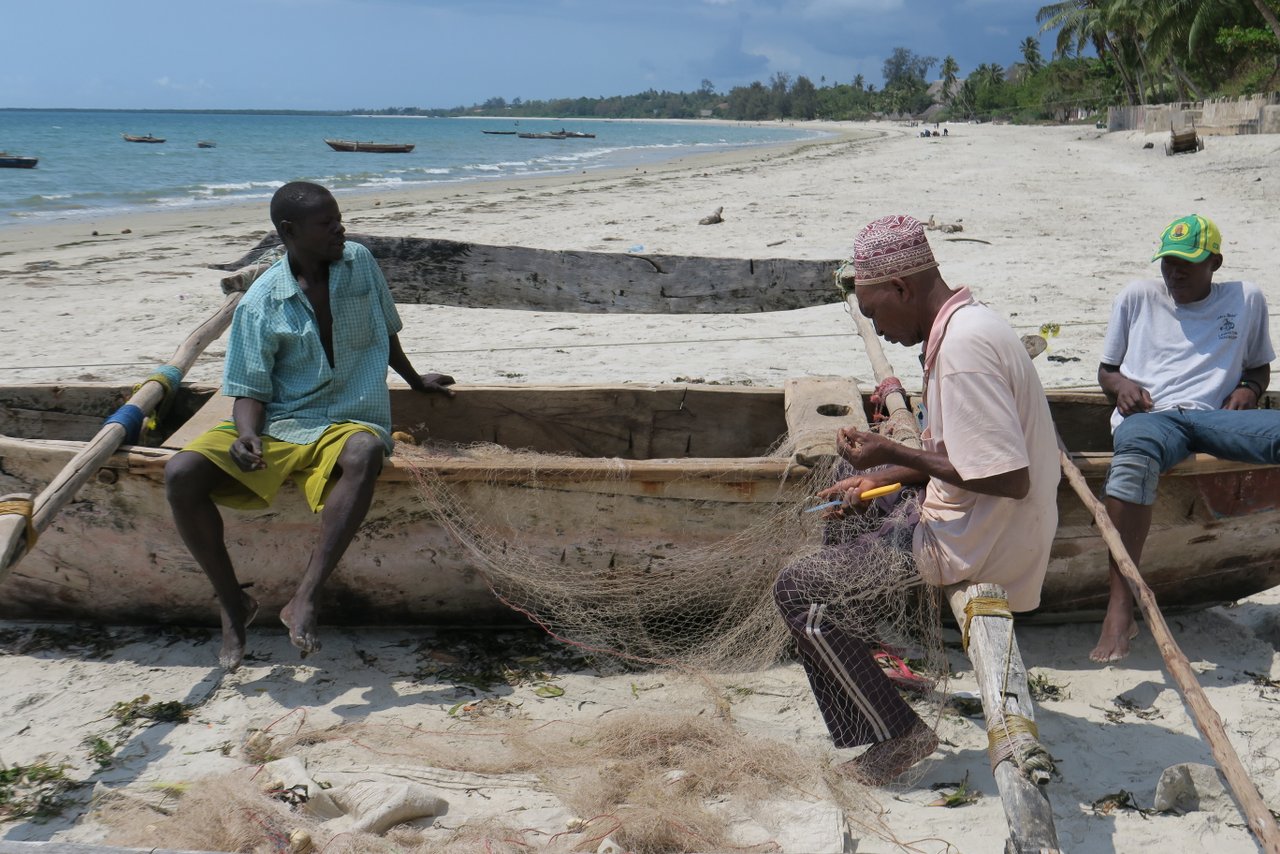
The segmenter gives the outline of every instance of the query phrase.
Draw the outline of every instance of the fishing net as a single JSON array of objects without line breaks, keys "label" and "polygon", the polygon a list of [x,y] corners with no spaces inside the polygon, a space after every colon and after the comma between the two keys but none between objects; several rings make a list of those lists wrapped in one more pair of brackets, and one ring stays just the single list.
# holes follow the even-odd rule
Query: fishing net
[{"label": "fishing net", "polygon": [[[638,481],[630,460],[593,459],[585,472],[583,457],[529,452],[490,444],[426,444],[398,447],[426,507],[468,552],[473,566],[498,599],[565,644],[625,675],[641,671],[691,685],[683,701],[591,717],[570,714],[538,722],[507,703],[479,701],[440,728],[357,724],[281,737],[260,732],[243,754],[251,764],[293,756],[314,768],[379,768],[401,779],[420,779],[451,804],[496,782],[538,789],[578,818],[556,829],[488,815],[398,825],[380,833],[336,827],[297,803],[281,805],[281,791],[301,791],[287,781],[237,775],[208,790],[195,786],[160,817],[125,800],[101,807],[117,844],[222,845],[227,850],[293,851],[301,838],[327,851],[775,851],[778,845],[743,837],[732,815],[768,815],[778,801],[826,804],[841,812],[845,826],[896,845],[867,784],[885,782],[843,770],[830,742],[739,719],[726,695],[726,675],[768,667],[793,656],[796,646],[786,621],[820,607],[825,638],[857,647],[887,696],[878,700],[904,717],[897,731],[876,718],[870,740],[908,733],[906,752],[912,760],[931,751],[932,731],[911,729],[909,721],[936,723],[942,709],[940,685],[947,675],[936,592],[919,581],[911,555],[911,531],[919,504],[911,489],[878,500],[868,512],[831,520],[811,511],[816,493],[850,471],[834,461],[804,469],[786,465],[791,449],[778,446],[763,461],[777,463],[778,478],[725,490],[693,474]],[[866,698],[847,690],[823,690],[809,674],[838,749],[857,743],[840,726],[867,727]],[[812,667],[815,646],[800,644],[801,658]],[[542,511],[569,506],[566,517]]]},{"label": "fishing net", "polygon": [[[671,479],[658,491],[629,477],[626,460],[607,461],[608,471],[585,484],[566,478],[580,458],[516,451],[498,445],[420,446],[397,450],[413,473],[423,502],[473,558],[475,568],[500,600],[566,643],[628,662],[674,668],[689,673],[752,670],[778,662],[791,649],[791,638],[775,600],[775,584],[785,567],[804,564],[809,592],[826,600],[833,626],[881,647],[909,652],[914,659],[929,656],[922,669],[942,673],[937,597],[918,583],[909,539],[918,504],[914,490],[877,500],[869,512],[828,520],[810,511],[816,492],[853,472],[846,464],[832,461],[812,469],[779,467],[780,479],[753,489],[749,502],[723,496],[697,498],[701,485],[692,477]],[[587,530],[568,530],[555,522],[530,523],[530,507],[576,502],[571,515],[590,520]],[[492,466],[492,480],[475,470],[467,483],[450,482],[438,461],[464,459]],[[789,459],[788,447],[779,447],[772,457]],[[521,473],[513,500],[511,471]]]}]

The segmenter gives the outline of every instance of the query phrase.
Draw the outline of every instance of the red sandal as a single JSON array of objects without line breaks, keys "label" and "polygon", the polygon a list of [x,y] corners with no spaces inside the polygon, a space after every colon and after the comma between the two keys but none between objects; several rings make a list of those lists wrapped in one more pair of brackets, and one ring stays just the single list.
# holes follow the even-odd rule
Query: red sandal
[{"label": "red sandal", "polygon": [[928,693],[933,688],[931,680],[914,673],[903,659],[883,648],[872,651],[873,658],[884,674],[895,686],[910,692],[920,694]]}]

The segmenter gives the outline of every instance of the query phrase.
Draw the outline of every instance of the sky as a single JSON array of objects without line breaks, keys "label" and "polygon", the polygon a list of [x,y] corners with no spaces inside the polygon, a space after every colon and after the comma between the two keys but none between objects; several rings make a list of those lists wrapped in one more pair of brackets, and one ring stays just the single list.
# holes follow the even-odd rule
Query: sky
[{"label": "sky", "polygon": [[1035,12],[1048,0],[33,0],[7,3],[0,25],[0,107],[159,109],[334,109],[467,106],[495,97],[523,100],[634,94],[649,89],[693,92],[707,79],[721,93],[756,80],[767,83],[775,73],[808,77],[817,85],[851,81],[857,74],[881,86],[883,61],[899,45],[923,56],[955,56],[964,77],[978,63],[995,62],[1007,67],[1020,59],[1019,46],[1027,36],[1037,36],[1046,58],[1052,53],[1052,34],[1039,35]]}]

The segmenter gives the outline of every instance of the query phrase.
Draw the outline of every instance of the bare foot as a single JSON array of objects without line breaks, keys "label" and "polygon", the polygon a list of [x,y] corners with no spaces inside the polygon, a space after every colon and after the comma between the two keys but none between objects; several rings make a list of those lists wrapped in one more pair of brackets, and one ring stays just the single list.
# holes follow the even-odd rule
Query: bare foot
[{"label": "bare foot", "polygon": [[922,721],[917,721],[916,725],[902,736],[874,744],[859,756],[837,766],[838,772],[868,786],[881,786],[889,784],[919,762],[934,752],[938,744],[936,734]]},{"label": "bare foot", "polygon": [[252,596],[242,591],[240,615],[229,615],[224,608],[221,615],[223,641],[219,656],[219,663],[228,672],[235,672],[239,667],[244,657],[246,642],[246,629],[253,621],[257,614],[259,603]]},{"label": "bare foot", "polygon": [[1130,651],[1130,641],[1138,636],[1139,628],[1130,613],[1118,620],[1114,620],[1109,616],[1104,620],[1100,640],[1088,656],[1093,662],[1108,663],[1122,660],[1127,657]]},{"label": "bare foot", "polygon": [[321,649],[321,644],[317,634],[315,609],[312,603],[305,601],[299,602],[296,596],[280,613],[281,622],[288,628],[291,643],[299,649],[303,658]]}]

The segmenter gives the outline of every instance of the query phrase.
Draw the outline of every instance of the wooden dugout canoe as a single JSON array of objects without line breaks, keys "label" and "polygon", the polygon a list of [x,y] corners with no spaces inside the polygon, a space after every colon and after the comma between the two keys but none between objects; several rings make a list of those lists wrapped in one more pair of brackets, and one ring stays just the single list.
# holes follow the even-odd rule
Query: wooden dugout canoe
[{"label": "wooden dugout canoe", "polygon": [[[532,466],[526,456],[480,464],[463,457],[435,457],[427,465],[457,487],[471,507],[520,508],[520,545],[562,563],[567,578],[582,567],[640,567],[683,549],[713,543],[760,520],[780,502],[803,501],[797,465],[769,451],[788,430],[784,390],[767,388],[619,385],[462,387],[453,400],[391,390],[396,427],[442,442],[482,442],[576,456],[553,470]],[[173,448],[130,446],[118,453],[61,513],[0,588],[0,617],[217,625],[217,611],[210,587],[175,533],[164,496],[163,467]],[[1196,457],[1163,478],[1143,562],[1144,574],[1166,610],[1227,602],[1280,584],[1280,467],[1257,467]],[[403,460],[393,457],[384,471],[371,512],[335,575],[327,583],[324,619],[337,625],[508,622],[514,617],[487,590],[471,556],[440,526],[420,497]],[[0,386],[0,494],[40,491],[130,392],[128,386],[86,385]],[[313,539],[316,521],[296,491],[288,486],[270,511],[226,512],[228,545],[241,574],[267,609],[281,607],[291,594]],[[1064,481],[1059,494],[1060,521],[1039,615],[1059,617],[1102,611],[1106,595],[1107,551],[1088,513]],[[1100,394],[1050,393],[1055,421],[1095,489],[1108,465],[1107,405]],[[229,409],[211,386],[183,386],[156,440],[182,444],[183,435]]]},{"label": "wooden dugout canoe", "polygon": [[[478,244],[431,238],[373,236],[348,233],[347,239],[365,245],[377,260],[397,303],[427,303],[459,307],[585,313],[751,313],[797,309],[843,301],[832,274],[838,261],[791,259],[750,259],[558,250]],[[249,267],[281,245],[274,231],[244,257],[212,267],[233,272]],[[238,286],[224,281],[224,291]]]}]

